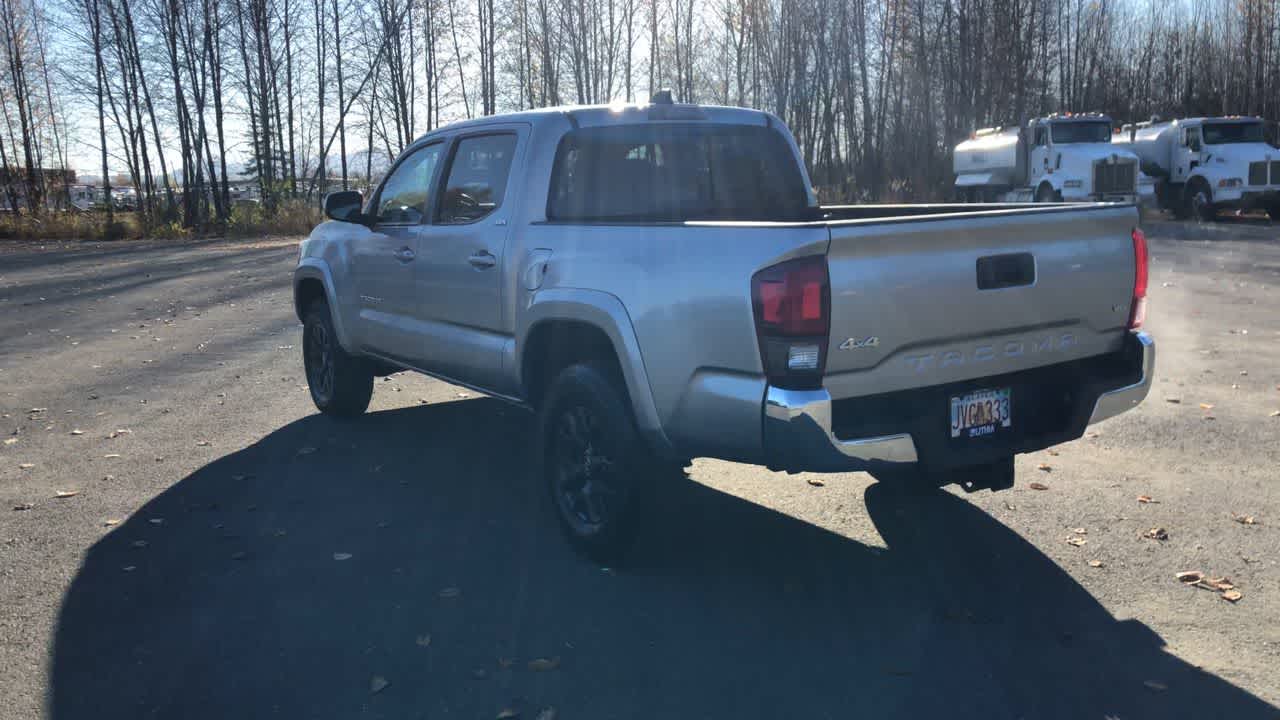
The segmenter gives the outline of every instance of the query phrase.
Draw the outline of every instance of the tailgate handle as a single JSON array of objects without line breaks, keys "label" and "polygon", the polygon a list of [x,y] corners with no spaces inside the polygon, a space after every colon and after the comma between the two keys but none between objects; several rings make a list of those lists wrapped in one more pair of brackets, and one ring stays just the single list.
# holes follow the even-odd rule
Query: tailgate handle
[{"label": "tailgate handle", "polygon": [[1032,285],[1035,281],[1035,262],[1031,253],[1012,253],[978,258],[976,265],[978,290],[987,290]]}]

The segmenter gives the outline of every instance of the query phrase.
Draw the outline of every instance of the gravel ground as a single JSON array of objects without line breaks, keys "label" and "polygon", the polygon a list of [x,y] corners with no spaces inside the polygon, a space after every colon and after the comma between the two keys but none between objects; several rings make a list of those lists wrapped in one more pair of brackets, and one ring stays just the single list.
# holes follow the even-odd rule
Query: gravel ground
[{"label": "gravel ground", "polygon": [[[337,718],[501,717],[505,710],[526,718],[779,717],[943,717],[1008,718],[1280,717],[1280,491],[1275,473],[1280,456],[1280,227],[1238,222],[1207,225],[1148,222],[1154,254],[1149,328],[1158,341],[1158,382],[1142,408],[1097,426],[1082,440],[1018,459],[1018,486],[1008,492],[903,494],[859,474],[790,476],[718,461],[696,460],[689,481],[662,488],[655,529],[626,568],[598,568],[568,550],[528,476],[526,413],[441,383],[403,374],[378,382],[371,414],[347,424],[316,416],[305,389],[288,281],[296,241],[0,245],[0,701],[2,718]],[[1230,579],[1241,599],[1178,582],[1182,570]],[[1166,540],[1143,537],[1163,527]]]}]

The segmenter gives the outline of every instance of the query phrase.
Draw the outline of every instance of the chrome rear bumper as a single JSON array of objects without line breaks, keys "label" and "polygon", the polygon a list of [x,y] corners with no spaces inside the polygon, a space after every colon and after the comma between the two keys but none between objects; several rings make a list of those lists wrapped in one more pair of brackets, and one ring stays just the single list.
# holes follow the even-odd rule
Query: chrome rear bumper
[{"label": "chrome rear bumper", "polygon": [[[832,414],[833,399],[826,389],[806,390],[790,390],[769,386],[766,391],[763,424],[763,435],[767,466],[774,470],[825,472],[836,472],[868,470],[920,462],[918,445],[909,432],[848,439],[837,438],[833,431]],[[1154,342],[1148,334],[1139,332],[1128,338],[1127,367],[1134,369],[1128,376],[1138,378],[1135,382],[1097,393],[1091,413],[1087,404],[1072,413],[1070,437],[1059,437],[1044,441],[1046,445],[1079,437],[1087,425],[1115,416],[1138,405],[1149,392],[1154,372],[1155,352]]]},{"label": "chrome rear bumper", "polygon": [[1122,413],[1137,406],[1149,393],[1154,373],[1155,359],[1155,349],[1154,340],[1146,332],[1137,332],[1133,338],[1141,348],[1141,374],[1137,382],[1102,393],[1097,399],[1088,424],[1096,423]]}]

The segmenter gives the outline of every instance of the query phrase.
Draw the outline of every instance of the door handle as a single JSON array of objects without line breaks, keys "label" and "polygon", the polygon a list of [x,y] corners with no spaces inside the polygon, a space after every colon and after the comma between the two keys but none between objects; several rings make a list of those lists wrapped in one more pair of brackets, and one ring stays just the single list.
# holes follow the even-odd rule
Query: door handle
[{"label": "door handle", "polygon": [[479,269],[485,269],[490,268],[496,265],[496,257],[487,251],[481,251],[470,256],[468,260],[471,265]]},{"label": "door handle", "polygon": [[395,254],[396,259],[403,263],[411,262],[415,259],[416,255],[412,249],[406,246],[404,246],[395,251],[394,256]]}]

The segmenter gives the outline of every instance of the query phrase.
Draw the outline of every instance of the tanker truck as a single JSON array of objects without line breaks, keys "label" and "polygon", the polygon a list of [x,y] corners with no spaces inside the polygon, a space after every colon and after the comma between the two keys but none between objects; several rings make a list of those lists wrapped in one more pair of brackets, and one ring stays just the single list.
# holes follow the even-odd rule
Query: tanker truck
[{"label": "tanker truck", "polygon": [[963,202],[1077,202],[1097,201],[1136,202],[1138,158],[1128,150],[1112,145],[1112,122],[1105,114],[1054,115],[1029,121],[1021,126],[980,129],[955,148],[953,158],[957,199]]},{"label": "tanker truck", "polygon": [[1143,122],[1123,126],[1115,145],[1131,150],[1140,158],[1141,170],[1154,178],[1156,203],[1180,218],[1193,215],[1204,221],[1211,221],[1220,209],[1265,209],[1273,220],[1280,220],[1280,150],[1266,143],[1264,121],[1251,117],[1215,117]]}]

